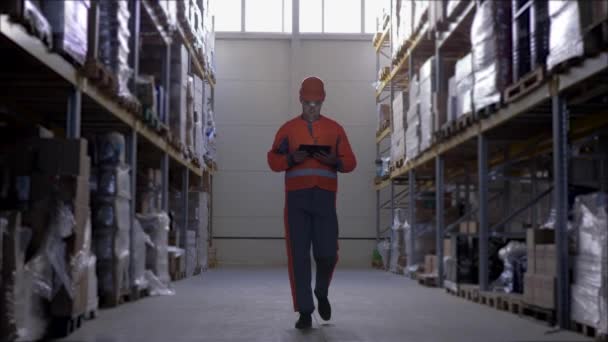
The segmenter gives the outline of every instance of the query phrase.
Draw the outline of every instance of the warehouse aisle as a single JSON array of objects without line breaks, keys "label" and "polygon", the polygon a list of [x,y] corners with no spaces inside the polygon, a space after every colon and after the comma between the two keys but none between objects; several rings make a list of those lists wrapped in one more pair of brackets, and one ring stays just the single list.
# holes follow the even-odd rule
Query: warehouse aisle
[{"label": "warehouse aisle", "polygon": [[290,311],[291,303],[286,269],[229,267],[213,270],[200,277],[175,283],[177,296],[149,298],[108,311],[102,311],[98,319],[86,323],[83,328],[64,341],[80,342],[175,341],[234,341],[251,342],[294,341],[393,342],[410,341],[414,342],[473,341],[589,341],[582,336],[567,332],[556,332],[544,325],[450,296],[437,289],[425,288],[408,279],[377,270],[336,270],[331,296],[334,307],[334,321],[322,324],[317,315],[313,330],[303,333],[292,328],[297,316]]}]

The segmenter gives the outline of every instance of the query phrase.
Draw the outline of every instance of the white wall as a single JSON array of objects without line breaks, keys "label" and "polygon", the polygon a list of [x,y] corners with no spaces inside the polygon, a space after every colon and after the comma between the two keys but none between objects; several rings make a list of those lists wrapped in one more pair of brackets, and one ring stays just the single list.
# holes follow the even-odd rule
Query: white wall
[{"label": "white wall", "polygon": [[219,262],[223,264],[258,264],[273,265],[286,264],[283,217],[284,197],[283,175],[269,171],[266,156],[278,127],[301,112],[296,106],[298,95],[294,88],[305,76],[316,75],[325,80],[327,97],[323,113],[343,124],[359,162],[357,171],[339,177],[338,208],[341,236],[340,247],[340,266],[369,266],[374,245],[374,240],[355,240],[347,238],[375,238],[375,193],[372,186],[375,154],[374,136],[376,126],[374,94],[371,84],[375,77],[375,56],[370,41],[301,40],[295,56],[291,55],[292,45],[290,40],[225,39],[217,41],[217,64],[216,114],[218,129],[218,162],[221,170],[214,176],[214,233]]}]

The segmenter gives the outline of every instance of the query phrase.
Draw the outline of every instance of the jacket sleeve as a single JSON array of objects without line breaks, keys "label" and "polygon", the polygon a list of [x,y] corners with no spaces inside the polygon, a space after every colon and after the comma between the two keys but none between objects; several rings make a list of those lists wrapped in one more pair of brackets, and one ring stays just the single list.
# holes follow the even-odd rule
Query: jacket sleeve
[{"label": "jacket sleeve", "polygon": [[346,173],[352,172],[356,167],[357,163],[356,158],[352,150],[346,133],[342,127],[340,127],[339,130],[337,149],[337,153],[338,161],[337,169],[339,172]]},{"label": "jacket sleeve", "polygon": [[290,158],[289,149],[289,140],[284,128],[283,126],[277,133],[270,151],[269,151],[267,155],[268,163],[272,171],[279,172],[285,171],[289,169],[293,164]]}]

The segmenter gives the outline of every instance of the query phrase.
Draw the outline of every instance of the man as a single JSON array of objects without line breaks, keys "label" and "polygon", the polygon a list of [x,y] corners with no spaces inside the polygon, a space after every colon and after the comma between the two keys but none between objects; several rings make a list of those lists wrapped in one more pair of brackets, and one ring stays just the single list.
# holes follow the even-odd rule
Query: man
[{"label": "man", "polygon": [[[317,268],[314,294],[318,301],[318,310],[321,317],[326,321],[331,318],[331,308],[328,298],[328,289],[338,257],[338,224],[336,208],[337,172],[349,173],[356,168],[356,160],[344,129],[336,122],[322,115],[321,108],[326,96],[323,83],[319,78],[309,77],[303,81],[300,91],[300,101],[302,105],[302,114],[284,124],[277,133],[272,148],[268,153],[268,163],[274,172],[285,172],[286,200],[284,212],[285,218],[285,230],[292,297],[295,311],[301,313],[296,325],[296,329],[306,329],[312,327],[312,314],[315,309],[311,289],[311,269],[310,250],[312,245]],[[319,145],[327,147],[327,151],[300,150],[301,145]]]}]

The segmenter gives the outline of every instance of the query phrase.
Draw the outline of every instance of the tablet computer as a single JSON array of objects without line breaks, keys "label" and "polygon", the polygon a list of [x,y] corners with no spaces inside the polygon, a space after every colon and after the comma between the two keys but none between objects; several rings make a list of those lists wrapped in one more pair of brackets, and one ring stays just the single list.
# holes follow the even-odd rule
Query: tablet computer
[{"label": "tablet computer", "polygon": [[331,151],[331,146],[327,145],[311,145],[303,144],[299,146],[298,150],[300,151],[304,151],[308,152],[309,155],[312,155],[318,152],[323,152],[329,154]]}]

